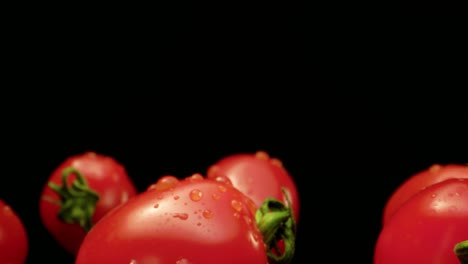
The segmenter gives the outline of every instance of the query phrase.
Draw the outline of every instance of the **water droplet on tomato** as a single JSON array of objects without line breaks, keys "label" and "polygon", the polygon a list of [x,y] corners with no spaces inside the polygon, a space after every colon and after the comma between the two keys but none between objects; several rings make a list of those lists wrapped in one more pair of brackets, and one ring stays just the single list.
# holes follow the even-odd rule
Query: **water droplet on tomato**
[{"label": "water droplet on tomato", "polygon": [[174,200],[178,200],[180,197],[177,195],[173,197]]},{"label": "water droplet on tomato", "polygon": [[211,210],[205,209],[207,210],[204,210],[202,214],[204,218],[209,219],[213,217],[213,212],[212,214]]},{"label": "water droplet on tomato", "polygon": [[162,200],[164,197],[162,193],[158,195],[157,198],[157,199]]},{"label": "water droplet on tomato", "polygon": [[434,198],[438,195],[436,194],[432,194],[431,197]]},{"label": "water droplet on tomato", "polygon": [[257,244],[260,239],[259,234],[253,231],[251,231],[249,235],[250,235],[251,241],[255,243],[253,244]]},{"label": "water droplet on tomato", "polygon": [[283,168],[283,164],[282,161],[276,158],[273,158],[269,161],[273,164],[272,165],[276,166],[280,168]]},{"label": "water droplet on tomato", "polygon": [[6,216],[10,216],[14,214],[13,211],[9,205],[4,205],[3,210],[3,212]]},{"label": "water droplet on tomato", "polygon": [[219,194],[215,193],[212,194],[212,199],[215,200],[219,200],[220,197]]},{"label": "water droplet on tomato", "polygon": [[86,156],[90,158],[96,158],[97,156],[96,152],[90,151],[89,151],[85,153]]},{"label": "water droplet on tomato", "polygon": [[243,217],[245,221],[247,224],[248,225],[250,226],[252,224],[252,220],[248,215],[244,215],[244,217]]},{"label": "water droplet on tomato", "polygon": [[434,164],[430,166],[428,170],[429,170],[430,173],[435,173],[439,171],[442,167],[440,164]]},{"label": "water droplet on tomato", "polygon": [[190,199],[194,201],[198,201],[201,200],[202,196],[203,195],[201,191],[197,189],[195,189],[191,191],[189,195]]},{"label": "water droplet on tomato", "polygon": [[167,190],[174,187],[179,181],[179,179],[174,176],[167,175],[162,177],[156,182],[156,184],[154,188],[156,190]]},{"label": "water droplet on tomato", "polygon": [[207,171],[207,176],[211,178],[212,177],[214,177],[217,173],[219,169],[219,166],[217,165],[213,165],[209,167]]},{"label": "water droplet on tomato", "polygon": [[159,207],[159,204],[156,204],[152,207],[157,208]]},{"label": "water droplet on tomato", "polygon": [[217,176],[214,180],[218,182],[221,182],[228,185],[232,186],[232,182],[231,181],[227,176],[221,175],[222,176]]},{"label": "water droplet on tomato", "polygon": [[147,191],[154,190],[155,190],[157,185],[154,183],[155,184],[151,184],[147,189]]},{"label": "water droplet on tomato", "polygon": [[188,179],[191,181],[197,181],[202,180],[204,179],[202,175],[199,173],[194,173],[196,174],[192,174]]},{"label": "water droplet on tomato", "polygon": [[133,259],[131,260],[130,260],[129,264],[137,264],[137,261]]},{"label": "water droplet on tomato", "polygon": [[263,151],[258,151],[255,153],[255,157],[259,159],[266,160],[270,159],[269,158],[269,154],[267,152]]},{"label": "water droplet on tomato", "polygon": [[234,217],[239,219],[240,218],[240,214],[237,212],[236,211],[233,215]]},{"label": "water droplet on tomato", "polygon": [[178,218],[182,220],[184,220],[188,219],[189,215],[188,217],[188,214],[184,213],[177,213],[173,214],[174,219],[175,218]]},{"label": "water droplet on tomato", "polygon": [[202,225],[200,221],[199,223],[198,221],[197,226],[201,226]]},{"label": "water droplet on tomato", "polygon": [[223,193],[227,191],[225,190],[227,190],[225,186],[221,185],[219,185],[218,188],[219,191]]},{"label": "water droplet on tomato", "polygon": [[242,209],[242,203],[240,201],[236,200],[232,200],[231,203],[232,208],[238,212],[240,212]]}]

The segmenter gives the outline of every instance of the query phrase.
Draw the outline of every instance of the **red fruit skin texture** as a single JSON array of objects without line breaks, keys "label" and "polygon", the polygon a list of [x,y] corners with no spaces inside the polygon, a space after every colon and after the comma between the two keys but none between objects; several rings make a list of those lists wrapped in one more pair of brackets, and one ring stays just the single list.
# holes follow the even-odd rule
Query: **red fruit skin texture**
[{"label": "red fruit skin texture", "polygon": [[403,204],[383,228],[377,240],[374,255],[374,264],[456,264],[460,263],[453,251],[455,244],[468,238],[468,179],[449,179],[430,186],[419,192]]},{"label": "red fruit skin texture", "polygon": [[165,182],[161,179],[158,184],[150,186],[146,192],[141,193],[124,204],[111,212],[92,228],[86,237],[77,256],[75,264],[99,264],[103,263],[124,264],[199,264],[223,263],[262,264],[267,264],[266,249],[260,232],[255,223],[255,206],[251,200],[239,191],[226,183],[207,179],[196,176],[176,183],[173,178]]},{"label": "red fruit skin texture", "polygon": [[296,222],[299,220],[300,209],[299,198],[297,187],[293,179],[282,163],[279,159],[270,157],[265,151],[258,151],[255,153],[245,153],[235,154],[224,157],[213,164],[207,169],[207,178],[215,178],[219,176],[224,176],[230,179],[234,187],[238,189],[252,199],[258,208],[263,203],[266,198],[273,197],[287,205],[287,200],[281,189],[283,186],[288,194],[294,214]]},{"label": "red fruit skin texture", "polygon": [[28,235],[23,222],[12,208],[4,201],[0,199],[0,264],[24,264],[26,261],[29,248],[28,242]]},{"label": "red fruit skin texture", "polygon": [[[90,151],[69,157],[53,171],[48,180],[61,185],[61,176],[64,169],[71,166],[78,170],[85,178],[90,188],[99,193],[100,197],[92,218],[94,224],[96,223],[112,209],[117,206],[125,202],[137,194],[136,188],[127,173],[123,165],[119,163],[112,157]],[[69,224],[61,221],[57,216],[60,206],[43,199],[46,197],[59,200],[59,196],[51,189],[46,184],[43,189],[39,205],[40,215],[43,223],[46,228],[61,246],[71,254],[76,255],[81,244],[86,234],[85,230],[76,224]],[[69,186],[76,177],[73,175],[68,178]]]},{"label": "red fruit skin texture", "polygon": [[394,191],[388,200],[384,208],[382,223],[384,226],[401,205],[414,195],[425,188],[439,182],[453,178],[468,178],[468,165],[458,164],[445,164],[447,165],[434,164],[427,169],[413,175],[409,178]]}]

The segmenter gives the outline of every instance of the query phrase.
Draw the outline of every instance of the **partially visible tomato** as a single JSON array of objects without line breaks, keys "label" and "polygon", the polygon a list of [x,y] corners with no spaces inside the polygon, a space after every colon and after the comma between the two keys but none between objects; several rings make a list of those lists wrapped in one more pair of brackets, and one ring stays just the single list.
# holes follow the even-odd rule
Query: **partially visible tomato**
[{"label": "partially visible tomato", "polygon": [[39,205],[41,218],[45,227],[64,249],[75,256],[88,230],[113,208],[125,202],[137,194],[136,188],[125,170],[124,166],[111,157],[93,152],[87,152],[69,157],[56,168],[50,176],[48,182],[43,189]]},{"label": "partially visible tomato", "polygon": [[383,215],[383,225],[385,225],[400,206],[418,192],[436,183],[452,178],[468,178],[468,165],[456,164],[445,164],[447,165],[434,164],[427,169],[419,172],[413,175],[400,185],[392,194],[385,205]]},{"label": "partially visible tomato", "polygon": [[0,263],[5,264],[22,264],[26,263],[29,248],[28,243],[28,237],[27,232],[21,218],[17,214],[6,202],[0,199]]},{"label": "partially visible tomato", "polygon": [[203,178],[199,173],[179,181],[174,176],[166,176],[161,178],[145,192],[141,193],[124,204],[113,210],[96,224],[85,238],[77,256],[75,264],[100,264],[104,263],[123,264],[154,264],[222,263],[267,264],[267,259],[265,246],[255,220],[255,205],[251,200],[225,180],[220,181]]},{"label": "partially visible tomato", "polygon": [[[234,186],[253,200],[258,208],[269,197],[277,199],[287,205],[292,207],[296,222],[299,220],[299,196],[297,188],[292,177],[278,158],[272,158],[264,151],[258,151],[255,153],[245,153],[233,154],[222,158],[210,166],[207,171],[207,178],[213,178],[220,176],[225,176],[229,178]],[[282,188],[284,188],[291,204],[289,205]]]},{"label": "partially visible tomato", "polygon": [[448,179],[431,185],[410,198],[395,212],[393,216],[383,228],[377,240],[374,255],[374,264],[426,264],[431,263],[456,264],[460,263],[453,250],[456,244],[468,238],[468,179]]}]

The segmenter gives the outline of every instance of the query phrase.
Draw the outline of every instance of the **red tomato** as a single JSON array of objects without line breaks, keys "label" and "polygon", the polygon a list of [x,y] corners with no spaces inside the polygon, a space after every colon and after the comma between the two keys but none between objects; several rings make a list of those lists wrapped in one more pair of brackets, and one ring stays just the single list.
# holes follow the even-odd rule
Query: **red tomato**
[{"label": "red tomato", "polygon": [[279,200],[286,204],[289,203],[281,189],[284,188],[290,199],[292,209],[297,223],[299,216],[299,197],[297,188],[293,179],[280,160],[276,158],[271,158],[265,151],[259,151],[254,154],[235,154],[222,158],[208,168],[207,175],[208,178],[214,178],[218,176],[225,176],[229,178],[234,186],[253,200],[258,208],[267,198],[271,197]]},{"label": "red tomato", "polygon": [[11,207],[6,203],[2,200],[0,200],[0,263],[5,264],[22,264],[26,263],[27,256],[28,252],[28,238],[26,230],[24,225],[21,219]]},{"label": "red tomato", "polygon": [[468,239],[468,227],[466,223],[468,218],[468,179],[449,179],[430,186],[419,192],[403,204],[383,228],[377,240],[374,255],[374,264],[426,264],[430,263],[459,264],[458,259],[454,253],[454,246],[459,242]]},{"label": "red tomato", "polygon": [[145,192],[141,193],[124,204],[112,211],[92,228],[86,237],[78,253],[75,264],[100,264],[104,263],[123,264],[135,263],[142,264],[156,263],[160,264],[215,263],[224,263],[267,264],[267,258],[262,236],[255,223],[255,206],[251,200],[228,183],[203,178],[199,173],[179,181],[173,177],[169,180],[162,178]]},{"label": "red tomato", "polygon": [[468,165],[450,164],[445,165],[435,164],[427,169],[415,174],[409,178],[395,190],[388,200],[384,208],[383,219],[383,225],[385,225],[399,207],[407,200],[422,189],[439,182],[452,178],[468,178]]},{"label": "red tomato", "polygon": [[40,203],[40,215],[44,225],[61,246],[75,256],[88,230],[108,212],[116,206],[125,202],[130,198],[136,195],[137,191],[123,166],[111,157],[91,152],[87,152],[82,154],[69,157],[54,170],[42,192]]}]

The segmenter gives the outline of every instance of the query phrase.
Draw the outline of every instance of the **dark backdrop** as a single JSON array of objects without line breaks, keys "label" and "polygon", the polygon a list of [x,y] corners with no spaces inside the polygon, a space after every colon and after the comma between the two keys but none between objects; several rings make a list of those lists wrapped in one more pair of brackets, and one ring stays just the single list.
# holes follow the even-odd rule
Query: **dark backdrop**
[{"label": "dark backdrop", "polygon": [[[160,10],[151,15],[136,13],[130,16],[109,12],[78,19],[40,19],[16,26],[8,40],[6,76],[9,90],[2,98],[1,110],[2,126],[3,173],[0,196],[12,206],[24,220],[30,240],[29,263],[49,262],[72,263],[73,259],[57,246],[40,223],[37,205],[40,193],[52,170],[68,156],[90,150],[113,156],[124,165],[140,190],[168,172],[182,177],[195,172],[204,172],[208,165],[225,155],[262,149],[283,160],[298,185],[302,209],[297,245],[296,264],[318,258],[329,258],[331,262],[351,257],[362,263],[371,263],[374,243],[380,229],[381,212],[386,198],[404,179],[434,163],[467,163],[466,116],[466,103],[457,103],[466,84],[466,68],[458,63],[456,24],[422,21],[411,17],[391,23],[377,19],[365,22],[343,19],[329,7],[317,5],[309,15],[299,3],[218,6],[220,12],[211,12],[211,7],[183,5]],[[461,88],[445,98],[447,88]]]}]

